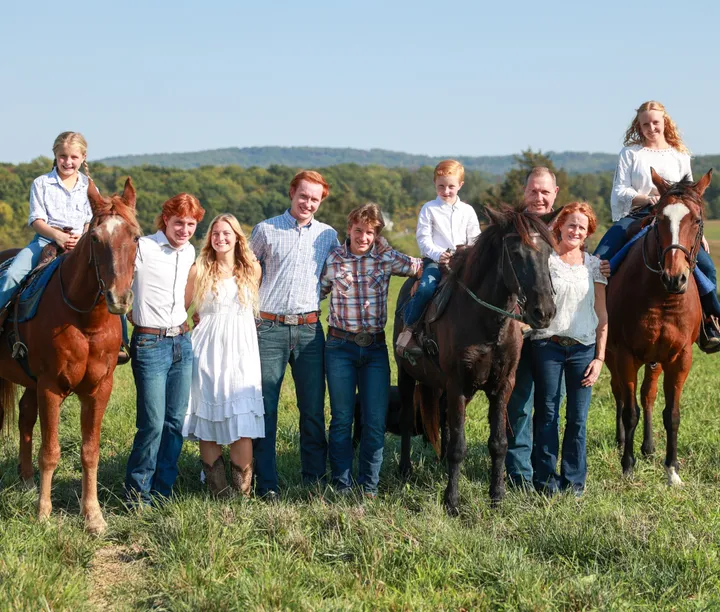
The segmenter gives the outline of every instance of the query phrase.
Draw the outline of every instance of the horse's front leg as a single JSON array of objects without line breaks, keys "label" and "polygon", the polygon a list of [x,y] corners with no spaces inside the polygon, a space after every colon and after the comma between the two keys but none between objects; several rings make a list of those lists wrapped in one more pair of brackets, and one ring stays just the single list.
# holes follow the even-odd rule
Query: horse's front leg
[{"label": "horse's front leg", "polygon": [[616,369],[612,352],[609,349],[606,353],[606,364],[611,374],[611,388],[616,404],[616,443],[619,450],[623,450],[625,443],[625,429],[623,423],[623,395],[620,381],[620,377]]},{"label": "horse's front leg", "polygon": [[37,404],[39,412],[41,431],[41,446],[39,454],[40,486],[38,505],[38,520],[48,519],[52,511],[51,492],[53,475],[60,458],[60,448],[58,438],[58,432],[60,408],[64,397],[53,392],[39,379],[37,393]]},{"label": "horse's front leg", "polygon": [[34,473],[32,459],[32,446],[33,430],[37,420],[38,412],[37,391],[34,389],[26,389],[21,398],[19,404],[19,426],[20,434],[18,471],[24,487],[27,489],[34,489],[35,485],[34,480]]},{"label": "horse's front leg", "polygon": [[679,466],[677,459],[677,437],[680,421],[680,400],[684,383],[689,373],[692,363],[692,350],[690,346],[674,362],[665,365],[664,391],[666,404],[663,413],[663,420],[667,436],[665,465],[669,486],[677,486],[682,485],[682,480],[678,474]]},{"label": "horse's front leg", "polygon": [[461,464],[466,454],[465,421],[466,402],[465,398],[457,389],[451,388],[446,393],[447,417],[449,432],[449,440],[447,456],[448,478],[448,483],[445,493],[444,502],[447,513],[452,516],[457,516],[459,499],[458,490],[458,484]]},{"label": "horse's front leg", "polygon": [[102,421],[112,387],[112,378],[105,380],[96,390],[94,394],[80,397],[81,407],[81,426],[82,438],[81,459],[83,470],[81,508],[81,512],[85,519],[85,528],[87,532],[95,534],[101,533],[107,528],[97,497],[97,475],[99,460],[99,446]]},{"label": "horse's front leg", "polygon": [[400,476],[405,479],[409,478],[412,474],[411,445],[412,433],[415,421],[415,407],[414,400],[416,381],[406,372],[400,367],[398,370],[398,391],[400,396],[401,408],[400,418],[401,446],[399,469]]},{"label": "horse's front leg", "polygon": [[489,416],[490,432],[488,442],[488,447],[491,458],[491,471],[490,496],[492,505],[496,506],[501,502],[505,495],[504,469],[508,446],[507,429],[508,425],[507,404],[512,391],[512,386],[506,387],[501,387],[497,394],[488,395],[489,403]]},{"label": "horse's front leg", "polygon": [[641,447],[641,451],[645,457],[653,454],[655,449],[654,444],[652,425],[652,414],[658,391],[658,381],[659,377],[662,372],[662,368],[660,364],[646,364],[643,383],[641,389],[641,403],[643,410],[643,442]]}]

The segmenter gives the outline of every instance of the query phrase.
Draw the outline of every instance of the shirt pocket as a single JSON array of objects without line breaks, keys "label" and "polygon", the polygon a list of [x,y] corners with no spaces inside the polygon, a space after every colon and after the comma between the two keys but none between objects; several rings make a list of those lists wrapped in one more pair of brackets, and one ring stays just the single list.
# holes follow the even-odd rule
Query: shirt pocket
[{"label": "shirt pocket", "polygon": [[374,270],[368,273],[368,285],[370,289],[377,293],[379,293],[383,291],[386,285],[386,273],[382,270]]}]

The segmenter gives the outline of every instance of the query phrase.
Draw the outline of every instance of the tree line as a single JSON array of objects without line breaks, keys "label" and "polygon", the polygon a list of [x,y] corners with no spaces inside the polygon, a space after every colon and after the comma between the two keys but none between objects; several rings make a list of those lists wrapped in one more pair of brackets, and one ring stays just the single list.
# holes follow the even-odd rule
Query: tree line
[{"label": "tree line", "polygon": [[[131,176],[138,192],[137,216],[144,232],[154,232],[153,221],[165,200],[181,191],[196,195],[207,212],[195,235],[203,236],[212,217],[222,212],[231,212],[247,228],[264,219],[282,213],[288,206],[288,184],[298,168],[278,165],[268,167],[210,166],[188,169],[147,166],[127,168],[90,163],[90,172],[102,194],[121,192],[126,176]],[[377,203],[390,219],[411,228],[422,204],[435,197],[432,179],[434,168],[427,166],[415,169],[342,164],[319,169],[331,185],[331,194],[319,211],[318,218],[334,227],[344,236],[347,214],[354,206],[371,201]],[[515,167],[501,177],[475,171],[467,171],[460,197],[475,208],[482,220],[485,206],[497,207],[500,203],[519,204],[527,170],[536,165],[548,166],[555,171],[560,189],[557,202],[561,205],[574,200],[586,200],[593,206],[602,224],[610,223],[609,203],[613,172],[570,174],[563,169],[557,169],[547,155],[529,150],[515,156]],[[42,157],[23,164],[0,164],[0,249],[25,244],[31,236],[31,230],[27,227],[29,191],[33,180],[52,168],[52,160]],[[720,218],[720,178],[705,193],[708,218]],[[698,158],[692,163],[696,179],[712,165],[720,166],[720,156]]]}]

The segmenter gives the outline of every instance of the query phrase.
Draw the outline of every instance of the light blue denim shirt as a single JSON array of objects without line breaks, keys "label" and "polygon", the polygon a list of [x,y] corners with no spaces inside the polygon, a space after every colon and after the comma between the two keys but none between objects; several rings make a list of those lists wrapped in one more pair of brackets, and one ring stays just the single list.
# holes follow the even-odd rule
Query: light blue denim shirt
[{"label": "light blue denim shirt", "polygon": [[56,167],[50,173],[37,177],[33,183],[30,194],[30,211],[28,225],[39,219],[56,228],[72,227],[75,234],[82,233],[84,225],[90,222],[92,218],[92,212],[87,193],[89,181],[84,174],[78,172],[78,179],[72,190],[68,191],[57,173]]},{"label": "light blue denim shirt", "polygon": [[300,314],[320,310],[320,279],[326,259],[331,250],[339,245],[336,231],[330,226],[315,219],[305,226],[298,226],[296,219],[286,210],[284,214],[261,222],[253,229],[250,245],[262,267],[263,275],[259,292],[260,310],[268,313],[284,315],[289,314]]}]

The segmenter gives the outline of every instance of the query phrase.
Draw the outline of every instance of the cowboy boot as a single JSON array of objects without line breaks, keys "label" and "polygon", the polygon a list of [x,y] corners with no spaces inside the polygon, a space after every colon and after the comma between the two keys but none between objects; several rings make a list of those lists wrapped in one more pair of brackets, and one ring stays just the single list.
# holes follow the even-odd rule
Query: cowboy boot
[{"label": "cowboy boot", "polygon": [[209,465],[203,461],[203,469],[205,473],[207,484],[211,494],[216,497],[221,498],[228,497],[231,492],[226,479],[225,464],[222,454],[215,461],[212,466]]},{"label": "cowboy boot", "polygon": [[234,490],[241,493],[243,497],[250,497],[251,493],[253,473],[253,468],[252,463],[248,464],[245,468],[241,468],[231,461],[231,485]]},{"label": "cowboy boot", "polygon": [[717,317],[711,315],[703,318],[697,343],[700,349],[704,352],[710,354],[720,351],[720,326]]},{"label": "cowboy boot", "polygon": [[415,357],[421,357],[423,354],[423,350],[417,343],[414,336],[414,327],[407,324],[398,336],[396,344],[396,352],[399,357],[404,358],[408,355]]}]

